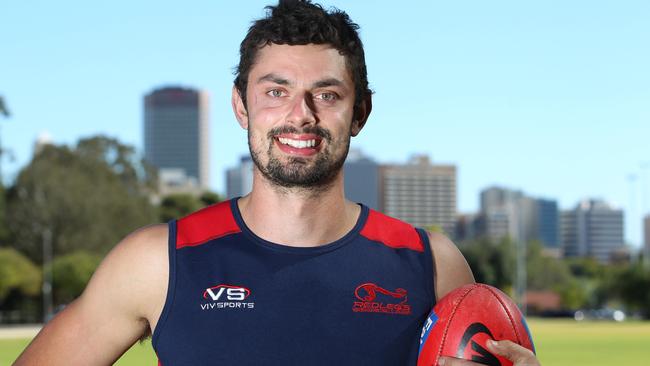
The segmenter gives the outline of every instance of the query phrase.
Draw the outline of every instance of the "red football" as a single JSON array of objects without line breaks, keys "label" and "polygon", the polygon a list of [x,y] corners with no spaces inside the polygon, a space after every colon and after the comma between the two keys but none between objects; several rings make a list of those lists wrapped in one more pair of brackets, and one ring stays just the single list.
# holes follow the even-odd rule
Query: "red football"
[{"label": "red football", "polygon": [[447,356],[460,358],[483,364],[495,366],[511,366],[512,362],[500,356],[490,353],[487,348],[486,343],[488,339],[501,340],[509,339],[535,352],[531,336],[522,313],[511,299],[501,291],[491,286],[483,284],[473,284],[463,286],[452,291],[441,299],[435,306],[424,324],[420,341],[420,351],[417,366],[424,366],[437,365],[439,356]]}]

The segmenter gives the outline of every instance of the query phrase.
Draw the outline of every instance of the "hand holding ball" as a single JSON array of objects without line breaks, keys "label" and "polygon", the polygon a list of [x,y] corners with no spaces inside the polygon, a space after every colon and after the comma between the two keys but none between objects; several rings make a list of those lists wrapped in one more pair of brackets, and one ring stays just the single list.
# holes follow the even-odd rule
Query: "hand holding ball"
[{"label": "hand holding ball", "polygon": [[463,286],[454,290],[441,299],[435,306],[424,325],[420,342],[420,352],[417,365],[422,366],[437,365],[440,356],[456,357],[491,366],[511,366],[512,362],[501,356],[490,353],[487,346],[487,340],[510,340],[534,352],[534,345],[523,316],[514,302],[506,295],[496,288],[483,284],[472,284]]}]

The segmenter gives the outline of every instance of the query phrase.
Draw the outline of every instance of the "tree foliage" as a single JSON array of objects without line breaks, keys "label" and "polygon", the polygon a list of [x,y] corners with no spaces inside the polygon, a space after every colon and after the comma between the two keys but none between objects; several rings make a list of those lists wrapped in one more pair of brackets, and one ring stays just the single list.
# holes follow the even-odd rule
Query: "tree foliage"
[{"label": "tree foliage", "polygon": [[0,303],[2,303],[11,291],[16,290],[26,296],[34,296],[38,294],[40,290],[41,280],[41,272],[38,267],[33,264],[28,258],[12,248],[0,248]]},{"label": "tree foliage", "polygon": [[459,246],[459,248],[465,257],[473,272],[477,282],[488,284],[506,291],[512,286],[515,268],[515,258],[514,245],[510,240],[506,239],[496,243],[486,239],[467,242]]},{"label": "tree foliage", "polygon": [[645,319],[650,319],[650,269],[643,266],[640,262],[630,266],[621,272],[618,277],[616,290],[624,302],[630,310],[639,312]]},{"label": "tree foliage", "polygon": [[101,257],[84,251],[77,251],[66,255],[56,257],[52,264],[52,271],[54,296],[56,304],[68,303],[80,295],[97,267],[101,261]]},{"label": "tree foliage", "polygon": [[10,115],[9,111],[4,101],[4,99],[1,95],[0,97],[0,115],[2,115],[5,117],[9,117]]},{"label": "tree foliage", "polygon": [[[526,273],[528,290],[544,291],[548,290],[556,293],[560,296],[562,304],[565,308],[577,308],[582,307],[587,299],[587,294],[580,282],[573,276],[567,263],[562,260],[544,255],[541,244],[537,242],[529,242],[526,248]],[[508,238],[496,243],[486,239],[482,239],[465,243],[459,247],[471,267],[477,282],[484,283],[500,288],[508,293],[513,285],[516,268],[516,247]]]},{"label": "tree foliage", "polygon": [[[9,236],[9,229],[7,223],[7,217],[6,196],[6,192],[4,187],[0,181],[0,245],[7,243]],[[2,157],[1,150],[0,152],[0,158]]]},{"label": "tree foliage", "polygon": [[216,193],[211,191],[205,191],[199,198],[203,206],[207,206],[215,204],[219,202],[223,201],[223,197]]},{"label": "tree foliage", "polygon": [[165,222],[182,217],[201,208],[202,206],[201,202],[196,196],[189,194],[172,194],[163,198],[160,205],[160,220]]},{"label": "tree foliage", "polygon": [[543,251],[543,247],[541,243],[535,241],[528,243],[526,256],[527,274],[527,286],[529,290],[551,290],[559,295],[563,308],[574,309],[583,307],[587,299],[587,294],[586,290],[572,274],[568,264],[564,260],[544,255]]},{"label": "tree foliage", "polygon": [[190,194],[171,194],[163,198],[160,204],[160,221],[167,222],[173,219],[177,219],[189,214],[206,206],[214,204],[221,201],[221,197],[216,193],[207,191],[198,197]]},{"label": "tree foliage", "polygon": [[19,174],[14,184],[9,191],[7,202],[11,215],[7,218],[13,245],[37,262],[41,262],[43,234],[48,229],[52,234],[52,243],[56,256],[83,249],[96,253],[104,253],[129,232],[136,228],[156,221],[155,210],[148,200],[149,187],[153,186],[151,170],[141,162],[136,160],[133,148],[123,145],[114,139],[100,136],[81,140],[74,149],[64,146],[46,145]]}]

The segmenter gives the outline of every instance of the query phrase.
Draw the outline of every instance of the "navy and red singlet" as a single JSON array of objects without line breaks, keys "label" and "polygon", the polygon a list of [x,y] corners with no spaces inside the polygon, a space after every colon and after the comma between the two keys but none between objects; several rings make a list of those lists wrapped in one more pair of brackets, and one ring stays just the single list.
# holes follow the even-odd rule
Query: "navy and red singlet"
[{"label": "navy and red singlet", "polygon": [[165,305],[154,332],[152,343],[160,364],[165,366],[192,365],[416,365],[421,327],[434,304],[433,261],[426,233],[405,223],[363,206],[356,226],[341,239],[323,246],[311,248],[291,247],[268,242],[256,235],[244,224],[235,199],[211,206],[169,224],[169,284]]}]

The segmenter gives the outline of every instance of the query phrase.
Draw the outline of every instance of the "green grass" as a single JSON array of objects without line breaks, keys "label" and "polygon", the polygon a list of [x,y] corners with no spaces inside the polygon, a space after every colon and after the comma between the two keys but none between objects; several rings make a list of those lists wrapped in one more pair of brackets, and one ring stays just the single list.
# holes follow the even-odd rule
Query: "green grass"
[{"label": "green grass", "polygon": [[543,365],[557,366],[582,365],[637,365],[646,364],[650,358],[650,322],[637,322],[633,321],[620,323],[610,322],[576,322],[572,320],[546,320],[530,319],[529,324],[536,346],[538,357]]},{"label": "green grass", "polygon": [[10,365],[15,360],[22,350],[26,347],[30,340],[28,339],[0,339],[0,365]]},{"label": "green grass", "polygon": [[[137,343],[118,360],[114,365],[123,366],[157,366],[157,359],[151,347],[150,340],[147,341],[141,344]],[[27,345],[31,339],[0,339],[0,365],[4,366],[9,365],[13,362]]]},{"label": "green grass", "polygon": [[[650,358],[650,322],[636,322],[632,321],[620,323],[608,322],[576,322],[572,320],[552,320],[530,319],[529,325],[535,341],[538,356],[543,366],[564,366],[587,365],[593,366],[626,365],[637,365],[646,364]],[[157,362],[149,341],[134,346],[115,364],[121,366],[156,366]],[[18,339],[14,340],[0,340],[0,365],[10,365],[28,343],[28,339]]]}]

